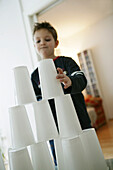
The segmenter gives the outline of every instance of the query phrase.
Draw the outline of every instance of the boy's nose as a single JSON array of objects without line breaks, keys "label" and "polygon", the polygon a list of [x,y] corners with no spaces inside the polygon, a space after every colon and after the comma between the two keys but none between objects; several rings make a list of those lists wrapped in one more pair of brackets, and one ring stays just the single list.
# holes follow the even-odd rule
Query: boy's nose
[{"label": "boy's nose", "polygon": [[45,44],[45,40],[41,40],[41,44],[44,45]]}]

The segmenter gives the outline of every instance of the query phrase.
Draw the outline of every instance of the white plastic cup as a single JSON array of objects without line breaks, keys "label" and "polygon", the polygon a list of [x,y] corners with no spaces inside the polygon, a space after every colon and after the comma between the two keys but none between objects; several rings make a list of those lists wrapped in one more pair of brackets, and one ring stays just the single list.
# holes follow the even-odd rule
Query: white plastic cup
[{"label": "white plastic cup", "polygon": [[3,158],[1,152],[0,153],[0,170],[5,170],[5,168]]},{"label": "white plastic cup", "polygon": [[35,144],[34,144],[30,146],[31,156],[34,170],[54,170],[54,167],[53,163],[49,150],[48,146],[46,142],[40,142]]},{"label": "white plastic cup", "polygon": [[88,165],[90,169],[91,170],[107,170],[107,166],[105,161],[104,158],[99,142],[94,128],[89,129],[83,130],[83,132],[84,133],[80,134],[80,138],[85,152],[86,157],[88,161]]},{"label": "white plastic cup", "polygon": [[47,100],[42,100],[38,102],[33,102],[32,104],[34,112],[35,121],[36,127],[36,132],[37,142],[47,141],[58,137],[58,133],[56,125],[52,114],[51,109]]},{"label": "white plastic cup", "polygon": [[21,104],[25,104],[30,103],[36,101],[37,101],[36,98],[35,93],[33,89],[33,88],[29,74],[28,70],[26,66],[18,66],[20,67],[15,67],[13,70],[14,74],[14,78],[15,90],[15,98],[16,104],[20,105]]},{"label": "white plastic cup", "polygon": [[33,168],[29,154],[27,148],[22,148],[18,150],[16,150],[10,149],[9,152],[8,157],[9,155],[9,166],[11,170],[33,170]]},{"label": "white plastic cup", "polygon": [[18,148],[30,145],[31,144],[35,143],[34,137],[33,134],[29,120],[27,114],[26,110],[24,105],[19,105],[18,106],[10,107],[9,110],[9,112],[10,126],[11,134],[12,148],[15,149],[13,148]]},{"label": "white plastic cup", "polygon": [[64,169],[61,170],[91,170],[88,167],[87,162],[84,151],[80,138],[77,136],[74,138],[66,139],[62,139],[62,143],[64,158],[64,165],[65,165]]},{"label": "white plastic cup", "polygon": [[56,153],[57,163],[58,170],[65,170],[64,159],[63,151],[62,142],[62,138],[61,140],[60,135],[58,138],[54,140],[55,148]]},{"label": "white plastic cup", "polygon": [[81,125],[80,125],[77,114],[72,101],[70,94],[67,94],[67,95],[55,97],[55,103],[57,116],[59,128],[61,138],[62,137],[73,137],[81,133],[82,133]]},{"label": "white plastic cup", "polygon": [[63,91],[61,84],[57,78],[56,80],[57,73],[54,63],[52,59],[45,59],[40,61],[38,66],[39,72],[40,82],[42,94],[42,98],[45,99],[50,99],[55,97],[56,96],[62,96],[64,94]]}]

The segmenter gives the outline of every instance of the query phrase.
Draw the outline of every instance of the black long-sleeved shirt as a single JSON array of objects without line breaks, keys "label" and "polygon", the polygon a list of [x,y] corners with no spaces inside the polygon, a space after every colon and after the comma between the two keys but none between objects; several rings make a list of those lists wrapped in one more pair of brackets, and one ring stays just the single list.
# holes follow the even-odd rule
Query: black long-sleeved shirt
[{"label": "black long-sleeved shirt", "polygon": [[[64,94],[71,94],[72,99],[81,125],[82,129],[90,128],[91,127],[90,123],[91,123],[87,112],[85,104],[84,97],[82,93],[82,92],[85,88],[87,84],[87,82],[86,78],[84,74],[80,69],[79,67],[73,59],[69,57],[59,56],[61,57],[57,57],[54,59],[54,63],[57,69],[59,66],[62,70],[63,68],[64,73],[70,78],[72,82],[72,86],[66,89],[63,88],[64,91]],[[37,100],[40,100],[42,96],[41,95],[40,81],[39,78],[38,68],[32,73],[31,78],[31,79],[35,93],[37,97]],[[50,104],[53,115],[57,126],[58,127],[56,115],[55,105],[54,103],[54,99],[50,99],[52,100],[49,100],[49,104]],[[63,83],[62,86],[63,87]]]}]

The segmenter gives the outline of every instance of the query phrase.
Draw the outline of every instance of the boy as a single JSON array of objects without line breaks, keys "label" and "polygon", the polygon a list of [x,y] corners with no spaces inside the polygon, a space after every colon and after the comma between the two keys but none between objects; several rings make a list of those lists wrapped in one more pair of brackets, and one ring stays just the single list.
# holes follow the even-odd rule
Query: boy
[{"label": "boy", "polygon": [[[46,59],[50,58],[53,59],[55,65],[58,72],[58,74],[56,78],[62,83],[63,91],[64,89],[64,94],[66,94],[70,93],[80,122],[82,129],[91,128],[91,124],[86,108],[83,95],[81,92],[85,89],[87,82],[87,81],[82,70],[81,72],[79,67],[73,59],[69,57],[59,56],[56,57],[54,54],[54,49],[58,46],[59,42],[57,38],[57,33],[55,29],[47,22],[44,22],[40,23],[36,23],[34,27],[33,34],[34,45],[37,53],[41,56],[42,59]],[[38,68],[32,73],[31,78],[32,82],[35,93],[37,97],[37,101],[41,99],[41,92],[39,80]],[[58,128],[57,120],[56,115],[55,107],[54,103],[54,99],[50,99],[49,102],[55,121],[57,128]],[[52,146],[53,144],[51,140]],[[64,73],[65,71],[65,75]]]}]

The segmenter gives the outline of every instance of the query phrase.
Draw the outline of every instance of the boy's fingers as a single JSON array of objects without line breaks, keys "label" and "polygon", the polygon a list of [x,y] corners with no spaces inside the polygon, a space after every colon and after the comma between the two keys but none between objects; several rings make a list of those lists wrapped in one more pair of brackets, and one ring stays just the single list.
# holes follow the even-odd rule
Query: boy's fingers
[{"label": "boy's fingers", "polygon": [[67,89],[68,87],[68,85],[66,85],[65,84],[64,89]]},{"label": "boy's fingers", "polygon": [[61,82],[67,83],[67,80],[65,78],[61,78],[60,81]]},{"label": "boy's fingers", "polygon": [[58,74],[56,77],[57,79],[64,78],[64,74]]},{"label": "boy's fingers", "polygon": [[62,69],[58,67],[57,70],[59,73],[59,74],[63,74],[63,70]]},{"label": "boy's fingers", "polygon": [[58,67],[57,69],[58,73],[59,74],[55,77],[60,80],[60,82],[64,84],[64,89],[66,89],[72,84],[69,78],[64,74],[62,69]]}]

